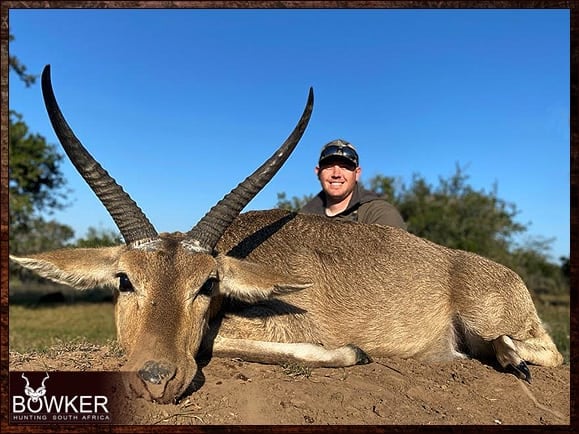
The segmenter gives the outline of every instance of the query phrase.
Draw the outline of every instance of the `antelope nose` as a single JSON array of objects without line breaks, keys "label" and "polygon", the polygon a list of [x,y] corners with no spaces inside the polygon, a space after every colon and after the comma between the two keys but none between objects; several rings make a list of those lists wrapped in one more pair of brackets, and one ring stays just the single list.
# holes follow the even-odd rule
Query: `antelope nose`
[{"label": "antelope nose", "polygon": [[165,362],[147,361],[143,366],[138,372],[139,376],[146,382],[158,385],[166,382],[172,378],[175,374],[175,367],[171,364]]}]

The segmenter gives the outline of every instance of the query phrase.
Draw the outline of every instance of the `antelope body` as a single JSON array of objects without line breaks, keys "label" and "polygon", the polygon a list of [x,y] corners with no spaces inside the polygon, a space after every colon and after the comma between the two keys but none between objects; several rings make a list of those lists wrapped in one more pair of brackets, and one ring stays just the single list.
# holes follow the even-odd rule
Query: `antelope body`
[{"label": "antelope body", "polygon": [[274,175],[297,144],[309,120],[313,102],[311,90],[304,114],[288,139],[272,157],[214,207],[188,233],[158,234],[138,207],[80,144],[66,123],[53,97],[48,66],[43,73],[43,91],[48,112],[58,137],[77,168],[107,208],[120,229],[127,245],[93,249],[66,249],[11,259],[45,277],[81,289],[104,285],[115,289],[117,338],[127,351],[128,361],[122,369],[133,373],[128,385],[134,395],[161,402],[171,402],[187,391],[198,369],[195,357],[204,352],[265,363],[297,362],[312,366],[338,367],[371,362],[370,356],[416,357],[431,362],[469,356],[483,357],[494,354],[503,367],[512,367],[517,375],[530,381],[531,375],[526,363],[557,367],[564,360],[542,325],[528,291],[518,275],[506,267],[472,253],[445,248],[397,228],[349,222],[333,222],[318,216],[297,214],[280,210],[239,212]]}]

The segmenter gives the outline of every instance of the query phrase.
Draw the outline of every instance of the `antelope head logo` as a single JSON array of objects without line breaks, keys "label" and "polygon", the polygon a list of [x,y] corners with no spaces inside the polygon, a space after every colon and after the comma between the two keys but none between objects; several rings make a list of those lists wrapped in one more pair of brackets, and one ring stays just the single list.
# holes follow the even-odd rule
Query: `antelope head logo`
[{"label": "antelope head logo", "polygon": [[45,383],[49,376],[48,372],[45,377],[42,381],[41,386],[36,390],[30,386],[29,380],[27,378],[23,373],[22,378],[26,381],[25,394],[33,401],[31,402],[36,402],[42,397],[46,394],[46,390]]}]

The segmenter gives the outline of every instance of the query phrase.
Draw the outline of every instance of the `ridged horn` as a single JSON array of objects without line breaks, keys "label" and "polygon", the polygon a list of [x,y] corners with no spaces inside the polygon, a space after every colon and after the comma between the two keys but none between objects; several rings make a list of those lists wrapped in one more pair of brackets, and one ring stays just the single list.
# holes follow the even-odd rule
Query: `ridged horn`
[{"label": "ridged horn", "polygon": [[42,74],[42,89],[45,105],[53,128],[66,153],[77,170],[100,200],[110,214],[127,244],[156,238],[158,233],[139,207],[123,189],[91,155],[85,148],[75,135],[62,114],[53,92],[50,74],[50,65],[46,65]]},{"label": "ridged horn", "polygon": [[213,250],[218,240],[241,211],[273,177],[286,161],[303,135],[309,121],[313,107],[313,89],[310,88],[306,106],[298,123],[288,138],[270,158],[215,205],[205,215],[187,234],[187,244],[193,248],[209,251]]}]

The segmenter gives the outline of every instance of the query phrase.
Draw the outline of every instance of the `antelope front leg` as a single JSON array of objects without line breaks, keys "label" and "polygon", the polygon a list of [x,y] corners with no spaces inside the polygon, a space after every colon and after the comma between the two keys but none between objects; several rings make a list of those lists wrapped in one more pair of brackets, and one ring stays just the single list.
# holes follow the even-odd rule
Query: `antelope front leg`
[{"label": "antelope front leg", "polygon": [[293,362],[312,367],[344,367],[359,364],[366,364],[371,362],[370,357],[361,349],[353,345],[347,345],[334,349],[327,349],[320,345],[308,343],[284,343],[239,339],[233,339],[217,336],[213,343],[213,355],[219,357],[240,358],[247,361],[269,364],[281,364],[289,362]]}]

